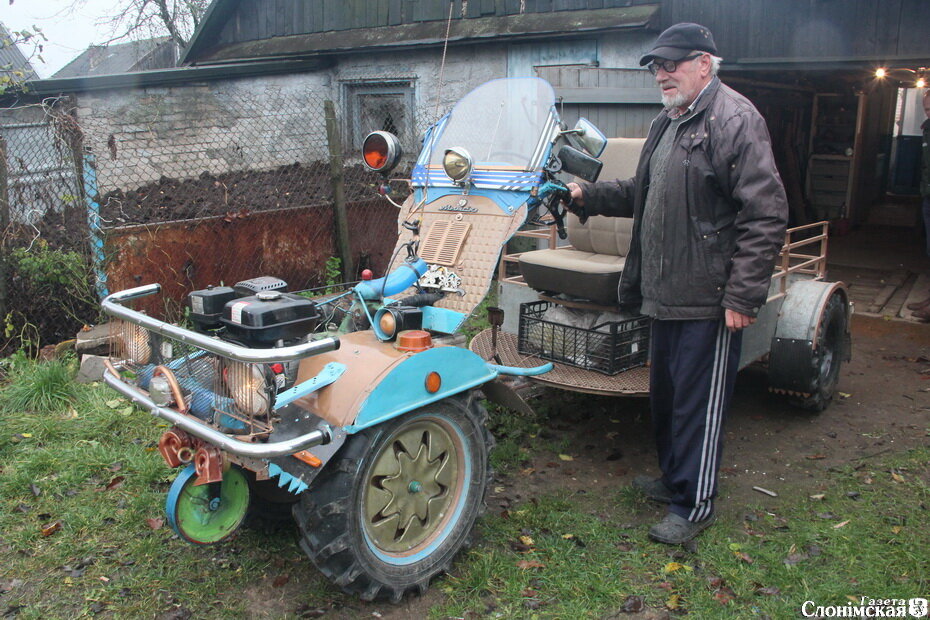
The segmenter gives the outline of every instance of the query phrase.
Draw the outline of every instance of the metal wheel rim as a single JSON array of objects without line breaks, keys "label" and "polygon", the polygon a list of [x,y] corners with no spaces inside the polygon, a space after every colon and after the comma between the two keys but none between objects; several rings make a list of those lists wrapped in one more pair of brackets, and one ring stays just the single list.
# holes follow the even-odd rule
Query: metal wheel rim
[{"label": "metal wheel rim", "polygon": [[444,532],[460,501],[464,488],[465,459],[464,448],[460,435],[443,420],[433,417],[421,417],[399,427],[382,445],[367,471],[362,499],[362,526],[369,541],[377,551],[392,556],[401,557],[413,555],[430,545]]},{"label": "metal wheel rim", "polygon": [[243,520],[249,505],[250,495],[248,481],[239,469],[231,468],[224,473],[218,498],[211,498],[210,484],[194,486],[195,478],[192,464],[176,480],[177,489],[168,496],[168,511],[171,524],[177,533],[188,541],[199,544],[209,544],[222,541],[236,531]]}]

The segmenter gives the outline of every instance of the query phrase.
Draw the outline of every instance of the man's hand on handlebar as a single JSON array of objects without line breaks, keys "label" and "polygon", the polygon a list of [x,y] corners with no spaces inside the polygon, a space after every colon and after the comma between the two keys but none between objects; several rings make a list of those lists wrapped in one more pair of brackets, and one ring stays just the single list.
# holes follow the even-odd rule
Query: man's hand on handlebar
[{"label": "man's hand on handlebar", "polygon": [[584,197],[580,185],[574,182],[570,182],[566,186],[570,194],[570,200],[563,202],[568,210],[576,215],[581,216],[584,214]]},{"label": "man's hand on handlebar", "polygon": [[566,185],[567,191],[562,200],[566,210],[579,217],[582,224],[586,222],[588,216],[584,206],[584,197],[580,185],[574,182],[571,182]]}]

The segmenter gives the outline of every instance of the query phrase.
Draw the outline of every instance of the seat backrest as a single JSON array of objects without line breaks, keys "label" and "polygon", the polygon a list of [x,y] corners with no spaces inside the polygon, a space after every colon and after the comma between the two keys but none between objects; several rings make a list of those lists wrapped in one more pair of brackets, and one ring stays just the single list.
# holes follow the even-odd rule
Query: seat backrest
[{"label": "seat backrest", "polygon": [[[599,216],[591,217],[583,226],[575,215],[567,214],[566,225],[569,240],[573,247],[583,251],[618,256],[626,256],[629,250],[632,231],[632,218],[623,218]],[[613,138],[608,140],[607,145],[600,159],[604,164],[599,178],[606,181],[616,179],[627,179],[634,176],[645,138]]]}]

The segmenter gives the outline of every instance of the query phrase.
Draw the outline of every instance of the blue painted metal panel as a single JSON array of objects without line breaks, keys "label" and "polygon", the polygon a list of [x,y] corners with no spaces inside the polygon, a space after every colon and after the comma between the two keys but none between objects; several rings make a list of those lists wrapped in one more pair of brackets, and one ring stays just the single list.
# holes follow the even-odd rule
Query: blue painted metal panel
[{"label": "blue painted metal panel", "polygon": [[452,334],[456,332],[461,325],[467,318],[466,314],[447,309],[431,306],[427,306],[422,308],[423,329],[429,330],[447,334]]},{"label": "blue painted metal panel", "polygon": [[335,362],[330,362],[314,377],[277,394],[273,409],[278,410],[307,395],[315,391],[331,384],[341,377],[347,367],[343,364]]},{"label": "blue painted metal panel", "polygon": [[[386,375],[362,404],[354,424],[344,428],[349,434],[383,422],[402,414],[481,385],[496,378],[498,373],[489,367],[483,359],[466,349],[458,347],[436,347],[414,355],[399,364]],[[427,375],[435,370],[441,376],[441,388],[431,395],[426,389],[425,383]]]},{"label": "blue painted metal panel", "polygon": [[96,282],[96,291],[101,300],[108,295],[107,276],[104,268],[105,260],[103,234],[100,224],[100,206],[96,199],[98,191],[95,156],[91,153],[86,153],[83,166],[83,181],[85,198],[87,206],[88,221]]}]

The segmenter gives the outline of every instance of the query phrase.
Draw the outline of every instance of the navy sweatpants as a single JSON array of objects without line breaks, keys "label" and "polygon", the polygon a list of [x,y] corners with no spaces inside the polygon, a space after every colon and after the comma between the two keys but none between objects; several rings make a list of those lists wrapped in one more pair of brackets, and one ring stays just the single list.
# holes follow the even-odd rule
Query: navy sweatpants
[{"label": "navy sweatpants", "polygon": [[663,481],[674,493],[671,511],[690,521],[700,521],[712,514],[722,447],[722,427],[730,402],[738,366],[742,332],[730,333],[721,320],[656,320],[652,321],[651,340],[650,399],[654,429]]}]

